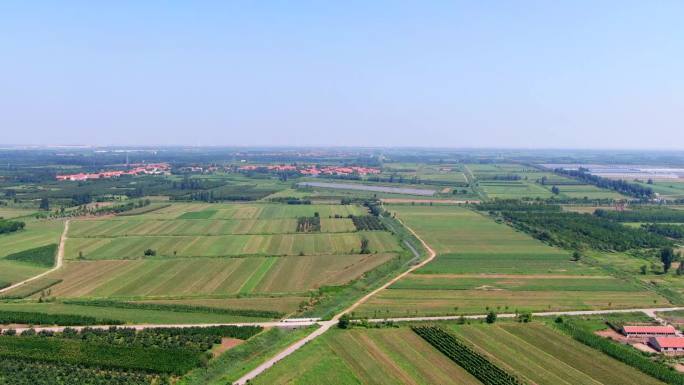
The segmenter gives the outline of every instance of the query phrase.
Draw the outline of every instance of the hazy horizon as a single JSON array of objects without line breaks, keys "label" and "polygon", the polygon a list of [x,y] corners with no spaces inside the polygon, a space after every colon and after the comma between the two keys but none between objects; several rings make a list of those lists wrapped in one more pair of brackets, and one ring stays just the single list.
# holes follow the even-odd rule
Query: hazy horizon
[{"label": "hazy horizon", "polygon": [[105,5],[77,1],[35,3],[8,1],[0,3],[0,114],[1,144],[27,145],[293,147],[329,147],[497,149],[683,150],[684,134],[681,115],[684,110],[684,28],[681,23],[684,3],[675,1],[535,2],[363,2],[327,3],[247,2],[145,3],[125,1]]}]

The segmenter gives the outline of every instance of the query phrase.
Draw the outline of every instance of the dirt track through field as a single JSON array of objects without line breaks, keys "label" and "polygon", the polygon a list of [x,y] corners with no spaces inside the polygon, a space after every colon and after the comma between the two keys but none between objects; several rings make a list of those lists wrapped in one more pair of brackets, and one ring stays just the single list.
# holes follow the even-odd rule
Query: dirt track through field
[{"label": "dirt track through field", "polygon": [[398,219],[402,225],[412,233],[422,244],[428,252],[428,258],[411,267],[361,298],[344,310],[336,315],[329,321],[320,322],[321,327],[302,339],[289,346],[274,357],[263,363],[233,383],[235,385],[244,385],[251,380],[281,360],[293,353],[306,344],[324,333],[337,323],[341,316],[351,312],[370,298],[412,272],[433,260],[436,256],[436,252],[412,229]]},{"label": "dirt track through field", "polygon": [[64,253],[64,246],[67,239],[67,235],[69,228],[69,220],[67,219],[64,224],[64,228],[61,236],[56,257],[56,261],[55,266],[51,269],[42,273],[2,289],[0,289],[0,294],[9,291],[40,278],[45,276],[60,269],[63,265]]}]

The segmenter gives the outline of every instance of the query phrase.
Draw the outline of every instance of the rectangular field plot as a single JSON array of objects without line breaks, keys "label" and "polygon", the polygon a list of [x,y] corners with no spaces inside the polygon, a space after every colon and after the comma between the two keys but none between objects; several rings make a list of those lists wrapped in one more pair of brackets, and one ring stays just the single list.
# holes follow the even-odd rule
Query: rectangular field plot
[{"label": "rectangular field plot", "polygon": [[527,311],[557,311],[637,308],[647,306],[659,307],[670,305],[666,299],[648,291],[573,291],[553,290],[517,291],[495,290],[482,288],[473,290],[432,290],[388,289],[373,297],[354,312],[359,316],[377,318],[406,316],[411,315],[428,316],[466,314],[485,314],[489,309],[502,312]]},{"label": "rectangular field plot", "polygon": [[[254,219],[220,220],[215,219],[199,220],[180,219],[168,220],[113,219],[74,221],[70,224],[69,238],[93,237],[153,236],[168,235],[222,235],[245,234],[273,234],[296,233],[297,227],[297,218],[281,218],[279,219]],[[351,220],[347,218],[321,218],[321,232],[352,232],[356,230]]]},{"label": "rectangular field plot", "polygon": [[53,287],[51,294],[60,297],[119,297],[229,295],[244,293],[304,292],[325,285],[343,285],[392,258],[393,254],[376,254],[360,255],[270,257],[238,258],[209,258],[154,260],[121,260],[74,262],[67,263],[64,269],[50,276],[63,279],[63,282]]},{"label": "rectangular field plot", "polygon": [[591,185],[557,185],[561,195],[570,198],[577,198],[581,199],[585,198],[592,199],[622,199],[626,197],[614,191],[604,189]]},{"label": "rectangular field plot", "polygon": [[110,307],[88,306],[58,303],[17,302],[13,303],[0,303],[0,311],[25,312],[38,312],[48,314],[61,314],[89,316],[101,319],[113,319],[138,324],[186,324],[248,322],[255,322],[269,320],[264,318],[212,313],[192,312],[185,312],[161,310],[130,309]]},{"label": "rectangular field plot", "polygon": [[389,287],[392,289],[435,290],[472,290],[509,291],[552,291],[556,290],[569,291],[599,291],[632,292],[640,290],[636,285],[612,277],[604,276],[570,276],[550,275],[546,276],[540,275],[473,275],[439,274],[430,275],[426,274],[411,274]]},{"label": "rectangular field plot", "polygon": [[486,193],[489,198],[512,199],[520,199],[524,197],[535,198],[549,198],[553,195],[551,191],[543,186],[538,184],[526,181],[499,181],[485,182],[483,181],[479,183],[480,188]]},{"label": "rectangular field plot", "polygon": [[29,249],[47,245],[59,242],[60,236],[63,230],[64,224],[63,220],[27,220],[25,229],[14,233],[0,235],[0,258],[18,252]]},{"label": "rectangular field plot", "polygon": [[[547,265],[540,268],[544,273],[546,269],[566,270],[573,269],[577,264],[569,262],[570,257],[568,252],[551,247],[540,242],[501,223],[497,223],[484,215],[464,208],[449,206],[434,207],[430,206],[388,206],[389,211],[394,212],[412,228],[440,255],[437,259],[438,262],[444,253],[455,257],[464,256],[463,260],[451,262],[445,261],[442,267],[454,265],[450,273],[459,271],[478,270],[482,268],[481,272],[494,273],[502,269],[509,273],[507,266],[512,264],[518,266],[529,260],[531,265],[537,265],[542,261],[550,261]],[[442,270],[434,269],[429,264],[418,272],[442,273]],[[475,267],[471,270],[467,265],[469,259]],[[507,255],[511,261],[507,265],[505,262]],[[488,258],[492,258],[492,263],[488,263]]]},{"label": "rectangular field plot", "polygon": [[189,299],[169,300],[152,300],[136,301],[136,302],[174,305],[183,305],[209,307],[223,309],[239,309],[260,310],[280,312],[286,314],[291,313],[297,310],[300,303],[309,301],[309,297],[301,296],[275,296],[271,297],[252,297],[230,298]]},{"label": "rectangular field plot", "polygon": [[313,216],[317,212],[321,218],[325,218],[338,216],[345,217],[349,215],[367,215],[367,210],[361,206],[353,205],[316,204],[308,205],[294,205],[259,203],[251,203],[247,204],[239,203],[174,203],[169,206],[143,215],[130,217],[126,219],[229,219],[265,219],[296,218],[302,216]]},{"label": "rectangular field plot", "polygon": [[369,317],[404,316],[408,314],[429,315],[472,313],[481,314],[493,309],[502,311],[527,310],[534,311],[623,308],[669,304],[666,299],[641,287],[607,275],[601,268],[571,261],[568,252],[546,245],[526,235],[481,214],[460,207],[389,206],[407,225],[415,230],[438,254],[434,260],[370,299],[357,312]]},{"label": "rectangular field plot", "polygon": [[66,244],[66,259],[74,259],[81,255],[87,260],[141,258],[147,249],[155,249],[157,257],[193,257],[242,256],[263,256],[310,255],[346,254],[360,251],[361,238],[369,239],[369,249],[374,252],[389,252],[401,250],[397,240],[388,232],[369,231],[352,233],[319,233],[297,234],[255,235],[184,236],[134,236],[115,238],[69,238]]},{"label": "rectangular field plot", "polygon": [[10,208],[0,208],[0,218],[9,219],[30,215],[36,212],[38,210],[32,209]]},{"label": "rectangular field plot", "polygon": [[322,336],[309,343],[253,380],[253,384],[261,385],[284,384],[315,385],[327,383],[334,384],[410,384],[419,385],[438,384],[481,385],[479,381],[407,328],[390,328],[386,329],[373,329],[331,330]]},{"label": "rectangular field plot", "polygon": [[451,327],[458,336],[492,359],[494,363],[510,370],[525,379],[527,383],[542,385],[567,385],[590,384],[623,385],[651,385],[663,383],[639,371],[600,352],[588,347],[541,324],[523,324],[503,323],[497,326],[487,325],[460,325]]}]

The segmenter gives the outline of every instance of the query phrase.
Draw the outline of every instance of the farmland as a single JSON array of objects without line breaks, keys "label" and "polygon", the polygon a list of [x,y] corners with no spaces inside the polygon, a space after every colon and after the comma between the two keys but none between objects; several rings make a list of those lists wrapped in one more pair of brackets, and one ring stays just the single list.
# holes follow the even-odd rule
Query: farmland
[{"label": "farmland", "polygon": [[[529,166],[514,164],[500,163],[496,164],[466,164],[467,169],[477,179],[479,188],[483,190],[488,198],[513,199],[533,198],[586,199],[620,199],[625,197],[615,192],[577,181]],[[559,190],[557,195],[552,192],[554,185]]]},{"label": "farmland", "polygon": [[437,258],[369,300],[355,313],[372,317],[474,313],[483,313],[490,309],[501,310],[551,310],[635,307],[643,305],[668,304],[666,299],[633,283],[607,275],[600,268],[572,261],[568,252],[544,244],[474,211],[457,207],[403,206],[387,206],[418,233],[438,252]]},{"label": "farmland", "polygon": [[[217,205],[209,209],[204,205],[175,204],[166,208],[139,216],[96,220],[74,221],[66,246],[66,259],[84,258],[91,260],[140,258],[146,249],[154,249],[157,257],[205,257],[313,255],[346,254],[358,250],[362,238],[368,239],[374,252],[396,252],[400,249],[395,239],[385,232],[356,232],[354,225],[347,216],[364,214],[363,208],[351,205],[225,205]],[[297,232],[297,218],[310,217],[318,214],[321,224],[319,232],[304,234]]]},{"label": "farmland", "polygon": [[142,258],[145,249],[154,249],[158,257],[216,257],[239,256],[277,256],[345,254],[359,251],[361,239],[365,237],[370,240],[371,248],[374,252],[391,252],[400,250],[398,243],[389,233],[359,232],[357,233],[305,234],[242,235],[198,236],[130,236],[114,238],[69,238],[66,245],[66,259],[77,259],[81,256],[89,260]]},{"label": "farmland", "polygon": [[[351,218],[365,218],[367,211],[362,206],[332,204],[318,205],[170,203],[159,209],[135,215],[72,219],[65,246],[66,263],[63,268],[38,281],[6,293],[7,298],[29,297],[34,301],[48,295],[54,301],[49,304],[31,302],[0,304],[1,309],[66,314],[91,315],[140,323],[153,322],[173,323],[259,320],[264,318],[245,315],[209,313],[210,308],[251,311],[273,310],[282,315],[302,311],[302,303],[310,310],[316,304],[311,295],[327,287],[344,288],[369,272],[394,260],[404,251],[396,238],[377,223],[368,230],[358,231]],[[2,260],[8,267],[0,272],[0,280],[27,277],[43,271],[29,264]],[[69,303],[74,299],[91,301],[103,299],[134,301],[141,304],[160,304],[160,308],[131,309],[118,306],[114,309],[106,303]],[[309,232],[297,232],[300,218],[315,218],[320,225]],[[183,306],[206,308],[189,314],[182,313]],[[368,242],[366,254],[360,254],[362,239]],[[326,302],[335,301],[328,294]]]},{"label": "farmland", "polygon": [[221,295],[244,293],[272,293],[305,292],[323,285],[341,285],[391,258],[392,254],[357,255],[270,257],[236,258],[212,258],[153,260],[136,260],[78,261],[69,263],[62,271],[53,276],[65,281],[52,288],[52,294],[61,297],[111,297]]},{"label": "farmland", "polygon": [[[259,384],[399,384],[491,384],[500,383],[657,384],[656,380],[561,332],[561,323],[515,323],[502,318],[492,325],[470,319],[457,322],[440,321],[438,325],[449,337],[428,325],[422,334],[413,329],[421,321],[366,323],[363,318],[378,318],[551,311],[664,307],[684,304],[684,284],[677,272],[678,260],[667,273],[659,258],[660,246],[680,247],[671,224],[679,217],[673,205],[630,201],[623,212],[612,199],[627,199],[618,193],[532,166],[538,162],[473,156],[453,157],[441,152],[422,162],[409,155],[404,161],[373,155],[359,169],[374,172],[310,175],[298,172],[313,167],[343,170],[356,161],[331,158],[303,162],[299,157],[274,164],[272,160],[257,161],[242,154],[224,162],[194,162],[189,154],[170,166],[171,174],[102,180],[22,182],[33,169],[0,170],[0,176],[13,175],[0,196],[0,214],[26,222],[26,228],[0,236],[0,287],[39,274],[53,266],[67,218],[63,266],[45,276],[0,295],[0,322],[41,326],[161,324],[166,325],[276,321],[277,326],[240,341],[185,335],[174,326],[168,337],[86,330],[87,338],[67,328],[66,337],[49,333],[0,336],[0,384],[7,377],[18,383],[38,383],[54,372],[63,383],[78,383],[80,377],[98,385],[110,378],[126,385],[222,385],[236,380],[317,328],[287,329],[295,318],[320,317],[326,331],[249,382]],[[56,166],[60,173],[97,172],[122,166],[99,164],[91,166]],[[411,267],[412,271],[366,299],[366,295]],[[352,321],[349,329],[334,325],[346,308]],[[566,211],[591,212],[600,206],[610,213],[577,217]],[[103,340],[113,346],[110,360],[102,359]],[[421,263],[431,254],[415,234],[438,254],[428,263]],[[57,360],[45,351],[75,352]],[[647,233],[640,225],[655,222]],[[441,344],[453,337],[458,344]],[[320,186],[301,186],[312,181]]]},{"label": "farmland", "polygon": [[626,384],[660,384],[662,383],[622,363],[569,338],[541,324],[520,324],[507,323],[499,325],[456,325],[451,328],[460,338],[469,343],[501,366],[509,368],[529,382],[541,385],[548,384],[593,384],[597,383],[621,385]]},{"label": "farmland", "polygon": [[333,330],[309,344],[256,379],[255,384],[284,384],[295,383],[303,385],[326,382],[338,384],[393,384],[400,383],[423,384],[458,384],[475,385],[481,383],[407,328],[391,329],[355,329],[347,331]]}]

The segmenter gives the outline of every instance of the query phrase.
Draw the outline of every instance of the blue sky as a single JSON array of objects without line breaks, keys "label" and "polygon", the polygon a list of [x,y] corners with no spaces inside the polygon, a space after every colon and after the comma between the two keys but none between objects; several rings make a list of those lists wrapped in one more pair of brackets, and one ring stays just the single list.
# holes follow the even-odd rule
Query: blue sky
[{"label": "blue sky", "polygon": [[684,148],[684,2],[680,1],[330,1],[123,1],[101,2],[0,1],[0,144],[190,145],[303,145],[570,148]]}]

